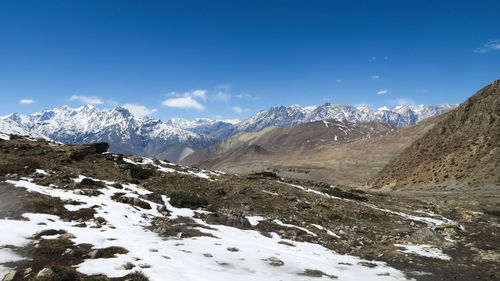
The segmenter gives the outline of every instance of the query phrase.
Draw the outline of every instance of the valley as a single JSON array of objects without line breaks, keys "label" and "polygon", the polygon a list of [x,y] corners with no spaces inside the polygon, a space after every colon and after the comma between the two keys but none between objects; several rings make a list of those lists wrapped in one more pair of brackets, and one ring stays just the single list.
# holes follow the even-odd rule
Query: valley
[{"label": "valley", "polygon": [[[499,277],[495,269],[498,265],[498,242],[494,234],[499,230],[498,217],[488,213],[496,208],[497,198],[496,189],[452,190],[434,189],[406,192],[364,191],[335,187],[322,183],[275,177],[270,173],[241,176],[195,169],[146,158],[99,152],[102,146],[70,146],[15,137],[0,142],[2,154],[0,165],[3,182],[0,187],[2,201],[0,223],[13,231],[0,233],[2,263],[0,272],[13,280],[43,280],[44,273],[51,278],[71,276],[72,280],[137,280],[133,273],[139,270],[154,281],[167,274],[175,279],[197,280],[201,273],[210,281],[244,275],[246,280],[256,280],[271,274],[287,280],[331,279],[354,280],[365,278],[372,280],[452,280],[458,277],[473,280],[479,276],[492,280]],[[187,269],[197,267],[196,272]]]}]

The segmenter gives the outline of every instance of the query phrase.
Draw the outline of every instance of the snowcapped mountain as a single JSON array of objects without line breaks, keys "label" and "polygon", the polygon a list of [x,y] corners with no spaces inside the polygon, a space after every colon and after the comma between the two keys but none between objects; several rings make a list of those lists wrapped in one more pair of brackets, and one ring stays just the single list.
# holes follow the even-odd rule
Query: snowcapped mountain
[{"label": "snowcapped mountain", "polygon": [[8,139],[8,134],[27,136],[34,138],[45,138],[49,139],[47,137],[38,133],[34,132],[31,131],[21,127],[18,125],[17,121],[3,117],[0,117],[0,134],[0,138],[4,139]]},{"label": "snowcapped mountain", "polygon": [[111,110],[101,110],[91,105],[87,105],[76,109],[65,106],[28,115],[23,115],[15,113],[0,118],[0,132],[22,135],[28,135],[35,138],[49,138],[58,142],[78,144],[104,141],[109,143],[112,152],[160,158],[176,162],[193,152],[207,147],[219,140],[228,138],[240,132],[248,132],[259,131],[270,126],[284,127],[302,123],[331,119],[344,120],[352,122],[366,122],[375,121],[401,127],[416,123],[425,118],[433,116],[455,107],[454,105],[427,106],[426,105],[412,106],[402,105],[391,109],[387,108],[372,109],[368,107],[355,107],[348,105],[337,105],[327,103],[317,106],[304,107],[297,105],[273,107],[267,110],[261,111],[246,120],[219,120],[203,118],[188,120],[177,118],[164,122],[146,117],[138,117],[133,115],[126,109],[122,107],[117,107]]},{"label": "snowcapped mountain", "polygon": [[237,119],[221,120],[212,119],[204,118],[197,118],[193,120],[187,120],[180,118],[174,118],[165,122],[169,125],[187,130],[200,134],[211,136],[217,139],[223,139],[231,136],[234,129],[234,125],[238,124],[241,121]]},{"label": "snowcapped mountain", "polygon": [[6,127],[5,133],[11,132],[26,135],[45,136],[51,139],[65,143],[71,143],[78,144],[105,141],[110,144],[110,151],[121,153],[155,157],[176,161],[193,151],[206,147],[215,142],[214,138],[176,127],[155,119],[133,116],[126,108],[118,107],[108,111],[100,110],[93,106],[87,105],[76,109],[65,106],[59,108],[47,110],[29,115],[23,115],[15,113],[0,118],[0,131]]},{"label": "snowcapped mountain", "polygon": [[374,110],[366,106],[357,108],[349,105],[340,105],[328,103],[324,103],[323,105],[304,107],[297,105],[273,107],[267,110],[261,111],[255,115],[235,125],[237,131],[259,131],[266,127],[273,126],[289,126],[297,124],[329,119],[345,120],[352,122],[368,122],[373,121],[390,124],[397,127],[402,127],[416,123],[424,119],[441,113],[457,106],[451,105],[429,106],[425,105],[413,106],[403,105],[390,109],[385,107]]}]

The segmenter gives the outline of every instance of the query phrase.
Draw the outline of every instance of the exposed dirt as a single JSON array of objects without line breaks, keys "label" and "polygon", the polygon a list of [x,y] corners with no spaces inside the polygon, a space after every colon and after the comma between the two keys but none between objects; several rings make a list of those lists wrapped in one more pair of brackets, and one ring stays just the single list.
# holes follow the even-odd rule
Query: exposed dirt
[{"label": "exposed dirt", "polygon": [[464,186],[474,186],[479,187],[483,186],[500,185],[500,79],[482,89],[458,107],[421,138],[417,140],[388,165],[369,184],[377,189],[384,186],[408,187],[421,186],[433,184],[454,184]]},{"label": "exposed dirt", "polygon": [[285,177],[327,182],[333,184],[340,184],[352,186],[362,186],[379,172],[387,164],[412,143],[445,117],[449,113],[445,113],[424,120],[417,124],[400,129],[396,129],[385,124],[374,122],[355,124],[347,122],[331,121],[328,126],[322,121],[315,122],[283,128],[268,128],[256,133],[241,133],[227,140],[222,141],[206,149],[193,153],[181,162],[187,164],[234,173],[246,174],[264,171],[271,171]]},{"label": "exposed dirt", "polygon": [[[172,169],[178,172],[160,172],[157,166],[147,164],[140,158],[128,157],[136,161],[135,165],[123,160],[120,156],[89,151],[88,147],[54,145],[46,142],[37,142],[23,139],[0,142],[1,148],[9,152],[0,152],[0,166],[17,162],[16,169],[0,170],[0,180],[17,179],[22,176],[34,178],[34,182],[43,185],[53,184],[58,187],[69,190],[86,187],[90,196],[104,187],[97,181],[77,184],[72,180],[80,175],[101,180],[110,180],[121,183],[132,182],[155,193],[145,200],[158,200],[160,195],[169,195],[175,192],[183,192],[206,200],[208,214],[199,213],[198,217],[211,224],[222,224],[244,229],[256,229],[264,236],[273,231],[285,239],[318,243],[337,252],[359,256],[368,260],[384,261],[418,280],[492,280],[500,278],[498,274],[500,243],[497,237],[500,226],[498,216],[488,214],[486,210],[493,214],[499,209],[498,189],[479,189],[473,191],[457,187],[444,193],[441,188],[413,191],[409,193],[401,191],[370,191],[364,192],[343,187],[341,192],[334,193],[341,198],[327,196],[326,191],[331,188],[328,183],[276,178],[268,174],[252,176],[218,175],[209,180],[189,174],[186,167],[167,165],[157,162],[160,167]],[[70,203],[36,193],[31,193],[3,182],[0,186],[0,216],[18,218],[25,212],[37,212],[59,215],[62,219],[81,220],[85,228],[85,222],[105,223],[94,217],[93,209],[89,208],[81,214],[67,211],[62,205]],[[91,245],[75,245],[70,241],[63,239],[48,242],[40,237],[37,249],[31,243],[27,248],[15,249],[33,260],[8,264],[20,272],[30,267],[35,273],[44,268],[60,266],[64,268],[78,263],[91,254]],[[156,232],[168,237],[196,237],[204,234],[191,220],[157,220]],[[432,245],[451,257],[450,261],[403,253],[395,244],[406,244],[410,243]],[[407,218],[406,214],[421,217],[448,218],[453,220],[438,226]],[[132,177],[130,165],[152,170],[148,178],[140,179]],[[246,216],[262,216],[267,219],[254,226],[249,223]],[[71,160],[71,152],[86,150],[83,160]],[[303,274],[317,275],[321,274],[312,268]],[[42,169],[50,174],[34,174],[35,168]],[[135,202],[123,199],[124,203],[140,208]],[[26,277],[16,275],[17,280],[34,280]],[[352,200],[353,194],[366,199]],[[64,254],[67,248],[73,249],[71,255]],[[329,234],[327,230],[337,234],[339,238]],[[37,167],[28,166],[36,160]],[[370,262],[363,266],[374,266]]]}]

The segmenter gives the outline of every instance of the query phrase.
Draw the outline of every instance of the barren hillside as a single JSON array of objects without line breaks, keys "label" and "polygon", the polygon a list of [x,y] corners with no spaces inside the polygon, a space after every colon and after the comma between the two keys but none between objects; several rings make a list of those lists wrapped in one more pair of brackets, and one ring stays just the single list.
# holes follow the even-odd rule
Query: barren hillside
[{"label": "barren hillside", "polygon": [[482,89],[462,104],[422,137],[416,141],[381,171],[371,183],[372,187],[397,186],[414,186],[434,184],[444,184],[474,186],[485,186],[500,185],[500,79]]},{"label": "barren hillside", "polygon": [[[242,174],[263,171],[273,171],[281,176],[320,181],[353,186],[361,186],[374,176],[388,163],[416,139],[420,137],[435,124],[443,119],[447,112],[424,120],[417,124],[396,130],[389,125],[375,122],[357,124],[346,122],[328,121],[329,127],[322,121],[282,128],[268,128],[256,133],[243,133],[188,156],[182,163],[213,169]],[[363,133],[353,134],[350,130],[346,135],[338,126],[358,126],[357,130]]]}]

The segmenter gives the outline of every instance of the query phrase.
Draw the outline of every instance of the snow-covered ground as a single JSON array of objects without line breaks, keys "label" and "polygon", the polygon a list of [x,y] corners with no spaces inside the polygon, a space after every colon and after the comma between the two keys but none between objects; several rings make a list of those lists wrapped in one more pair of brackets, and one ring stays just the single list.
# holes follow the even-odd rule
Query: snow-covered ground
[{"label": "snow-covered ground", "polygon": [[[215,237],[206,236],[180,239],[163,237],[146,229],[151,223],[153,218],[163,216],[157,210],[158,204],[147,201],[153,208],[148,210],[135,207],[110,199],[115,193],[124,192],[129,197],[136,197],[150,192],[133,184],[123,185],[123,189],[117,189],[111,186],[112,182],[106,182],[106,187],[99,190],[104,194],[91,197],[80,195],[71,190],[66,190],[34,184],[28,178],[17,181],[7,181],[15,186],[54,197],[82,202],[82,205],[66,205],[67,209],[72,211],[97,205],[95,217],[103,217],[108,222],[100,228],[91,228],[95,223],[87,222],[89,227],[75,227],[76,221],[64,221],[53,215],[27,213],[23,215],[26,220],[1,219],[0,223],[1,229],[10,229],[0,233],[0,280],[8,271],[1,264],[8,261],[14,261],[24,258],[3,247],[9,245],[19,247],[25,246],[32,241],[30,237],[36,232],[48,229],[61,229],[75,235],[71,240],[76,243],[91,243],[95,249],[117,246],[123,247],[129,251],[127,254],[118,254],[112,258],[87,259],[77,266],[77,270],[86,274],[105,274],[111,277],[121,277],[139,268],[152,280],[247,280],[312,280],[331,279],[325,275],[321,278],[314,278],[301,274],[308,270],[319,270],[330,276],[337,276],[339,280],[407,280],[403,273],[382,262],[372,262],[378,266],[371,268],[362,265],[365,261],[357,257],[338,254],[320,245],[281,239],[276,232],[269,238],[253,230],[244,230],[221,225],[209,225],[199,219],[194,218],[195,210],[176,208],[170,205],[167,198],[163,196],[165,205],[171,212],[170,218],[185,216],[192,218],[197,223],[211,228],[198,228],[202,232],[211,234]],[[250,224],[257,225],[264,217],[249,217]],[[127,262],[135,265],[135,269],[124,269]],[[43,239],[54,239],[54,236],[48,236]],[[80,181],[84,177],[78,177],[75,181]],[[281,241],[288,243],[277,243]]]},{"label": "snow-covered ground", "polygon": [[445,260],[450,260],[451,258],[447,255],[443,253],[440,249],[436,248],[431,245],[411,245],[395,244],[395,246],[402,248],[401,252],[412,254],[426,257],[435,258]]},{"label": "snow-covered ground", "polygon": [[441,216],[435,215],[437,214],[425,213],[429,216],[423,217],[425,216],[417,216],[387,209],[379,207],[369,203],[356,201],[356,200],[347,199],[334,196],[312,189],[307,188],[302,186],[288,183],[284,182],[278,181],[280,183],[291,186],[304,191],[313,193],[334,199],[342,200],[358,204],[380,211],[396,215],[409,220],[426,223],[426,224],[436,226],[444,224],[444,223],[449,224],[453,224],[453,221],[447,218]]}]

